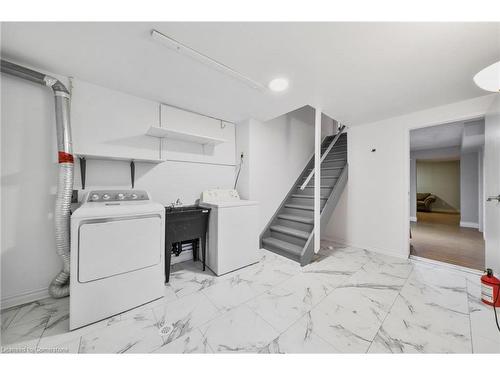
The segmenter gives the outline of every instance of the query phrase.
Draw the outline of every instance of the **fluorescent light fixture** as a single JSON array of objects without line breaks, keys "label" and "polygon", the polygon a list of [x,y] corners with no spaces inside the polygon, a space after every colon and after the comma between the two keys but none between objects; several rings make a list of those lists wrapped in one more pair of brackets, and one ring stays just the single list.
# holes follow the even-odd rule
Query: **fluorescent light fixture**
[{"label": "fluorescent light fixture", "polygon": [[275,78],[269,82],[268,86],[271,91],[277,92],[281,92],[286,90],[289,86],[289,81],[285,78]]},{"label": "fluorescent light fixture", "polygon": [[229,75],[234,78],[239,80],[254,89],[259,90],[266,90],[265,86],[257,82],[224,64],[211,58],[206,55],[191,48],[174,39],[167,36],[153,29],[150,34],[155,41],[159,42],[170,49],[178,53],[189,57],[222,73]]},{"label": "fluorescent light fixture", "polygon": [[473,79],[476,85],[482,89],[488,91],[500,93],[500,61],[485,68],[475,75]]}]

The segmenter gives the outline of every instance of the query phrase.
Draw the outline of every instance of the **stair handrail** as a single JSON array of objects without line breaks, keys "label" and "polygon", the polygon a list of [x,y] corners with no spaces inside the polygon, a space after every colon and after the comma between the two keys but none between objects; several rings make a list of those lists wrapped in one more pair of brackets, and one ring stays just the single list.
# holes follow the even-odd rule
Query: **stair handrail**
[{"label": "stair handrail", "polygon": [[[328,155],[328,154],[334,146],[338,140],[345,129],[346,127],[347,126],[343,125],[339,128],[339,130],[335,137],[330,144],[321,157],[320,161],[320,165]],[[315,171],[314,166],[313,168],[309,175],[306,179],[305,181],[300,187],[301,190],[304,190],[307,185],[310,181],[313,176]]]}]

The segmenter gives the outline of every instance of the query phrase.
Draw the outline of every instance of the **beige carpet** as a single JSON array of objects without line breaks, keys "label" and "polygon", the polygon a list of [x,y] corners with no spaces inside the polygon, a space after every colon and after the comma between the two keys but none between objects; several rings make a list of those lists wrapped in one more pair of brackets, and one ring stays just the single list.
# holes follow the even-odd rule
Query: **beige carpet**
[{"label": "beige carpet", "polygon": [[484,242],[482,234],[477,229],[467,228],[462,228],[459,226],[460,218],[460,214],[433,213],[417,212],[417,223],[411,222],[411,254],[417,256],[453,264],[466,267],[480,270],[484,270]]}]

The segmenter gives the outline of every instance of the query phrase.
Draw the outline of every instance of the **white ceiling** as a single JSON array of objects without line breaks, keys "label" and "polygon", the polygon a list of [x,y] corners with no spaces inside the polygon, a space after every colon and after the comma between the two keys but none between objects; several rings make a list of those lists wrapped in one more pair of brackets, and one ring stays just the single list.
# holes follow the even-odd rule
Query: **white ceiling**
[{"label": "white ceiling", "polygon": [[413,130],[410,133],[410,151],[416,151],[456,147],[458,151],[464,152],[476,150],[484,144],[484,118],[456,122]]},{"label": "white ceiling", "polygon": [[[320,105],[329,116],[351,125],[373,121],[487,94],[474,85],[472,78],[478,71],[500,59],[500,23],[164,23],[2,23],[2,57],[59,74],[76,77],[94,83],[147,98],[175,105],[231,121],[240,121],[250,117],[266,120],[306,105]],[[287,76],[291,82],[290,88],[284,95],[257,91],[234,79],[166,48],[150,39],[150,31],[154,28],[264,84],[276,76]]]},{"label": "white ceiling", "polygon": [[440,125],[413,130],[410,133],[410,147],[411,151],[425,150],[461,146],[464,126],[463,121]]}]

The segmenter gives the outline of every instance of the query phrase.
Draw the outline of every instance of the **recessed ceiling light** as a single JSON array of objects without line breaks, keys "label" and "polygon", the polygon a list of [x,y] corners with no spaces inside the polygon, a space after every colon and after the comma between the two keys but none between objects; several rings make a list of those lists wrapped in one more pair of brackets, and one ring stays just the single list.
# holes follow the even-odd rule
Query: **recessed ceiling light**
[{"label": "recessed ceiling light", "polygon": [[289,86],[289,81],[285,78],[275,78],[269,82],[268,86],[271,91],[277,92],[281,92],[286,90]]},{"label": "recessed ceiling light", "polygon": [[500,92],[500,61],[485,68],[475,75],[473,79],[476,85],[482,89],[487,91],[496,92]]}]

